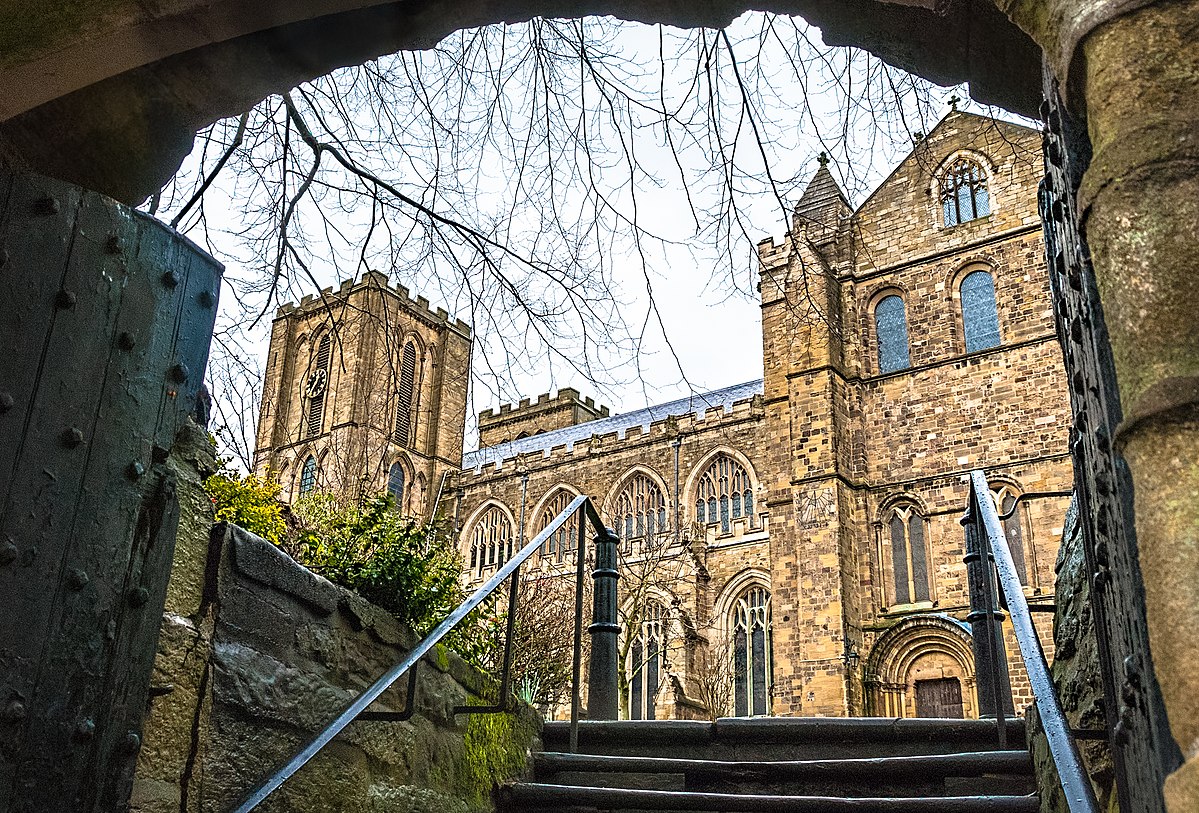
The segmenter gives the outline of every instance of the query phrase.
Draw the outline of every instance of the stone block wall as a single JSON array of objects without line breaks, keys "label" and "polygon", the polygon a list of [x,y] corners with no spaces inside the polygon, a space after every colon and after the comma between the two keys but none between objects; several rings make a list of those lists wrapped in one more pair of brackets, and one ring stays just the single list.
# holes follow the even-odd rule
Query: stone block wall
[{"label": "stone block wall", "polygon": [[[231,525],[212,526],[210,504],[200,485],[203,469],[211,465],[211,452],[198,432],[196,443],[172,461],[180,477],[181,526],[130,810],[146,813],[223,813],[336,715],[352,698],[405,656],[416,642],[414,634],[385,612],[308,571],[266,541]],[[486,677],[440,646],[419,664],[414,716],[406,722],[354,722],[260,808],[265,811],[352,812],[442,811],[460,813],[490,809],[489,791],[493,782],[522,772],[541,720],[528,708],[514,715],[455,715],[454,707],[479,703],[495,689]],[[397,712],[405,707],[407,679],[403,678],[374,707]]]},{"label": "stone block wall", "polygon": [[[398,461],[405,473],[401,510],[422,518],[432,513],[442,476],[460,466],[470,369],[471,335],[470,327],[401,286],[392,286],[381,272],[366,272],[360,281],[346,280],[340,286],[280,307],[272,327],[257,436],[255,467],[260,473],[267,470],[284,485],[283,498],[290,501],[298,497],[302,465],[311,454],[318,464],[316,488],[356,493],[386,490],[390,466]],[[320,433],[311,435],[308,424],[306,388],[322,334],[333,337]],[[406,445],[398,442],[395,436],[402,351],[410,343],[416,350],[410,431]]]},{"label": "stone block wall", "polygon": [[[667,531],[658,550],[646,552],[636,545],[622,545],[619,565],[623,579],[618,585],[622,618],[639,617],[641,610],[628,598],[633,592],[668,609],[666,668],[656,700],[658,718],[703,716],[709,713],[698,706],[698,673],[705,670],[706,646],[720,647],[726,640],[736,599],[755,584],[770,587],[770,549],[765,490],[759,479],[763,427],[761,398],[754,396],[729,405],[660,419],[575,441],[570,447],[552,445],[556,435],[548,434],[547,448],[464,471],[458,479],[456,516],[464,562],[470,563],[474,530],[484,513],[498,505],[510,523],[516,548],[520,546],[522,508],[525,523],[523,541],[531,540],[553,515],[549,509],[556,495],[590,495],[605,522],[624,532],[614,514],[617,494],[635,473],[647,475],[658,485],[667,502]],[[753,517],[732,520],[727,534],[716,524],[694,523],[697,481],[719,453],[731,455],[745,467],[755,488]],[[573,578],[575,559],[536,556],[522,568],[523,578]],[[479,583],[495,571],[491,568],[470,572],[467,578]]]}]

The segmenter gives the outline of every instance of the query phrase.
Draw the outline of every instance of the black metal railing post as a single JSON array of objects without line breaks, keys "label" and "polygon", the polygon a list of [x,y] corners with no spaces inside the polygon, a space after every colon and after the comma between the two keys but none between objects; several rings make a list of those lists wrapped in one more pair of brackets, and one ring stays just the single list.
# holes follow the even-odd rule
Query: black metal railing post
[{"label": "black metal railing post", "polygon": [[618,638],[620,627],[617,618],[617,582],[619,575],[617,568],[617,552],[619,538],[612,528],[606,528],[594,537],[595,555],[595,566],[592,573],[593,583],[593,620],[588,629],[591,639],[588,684],[588,718],[594,720],[619,720],[618,654]]},{"label": "black metal railing post", "polygon": [[[1098,813],[1098,802],[1078,749],[1076,739],[1060,703],[996,505],[990,498],[989,486],[984,471],[976,470],[970,473],[970,489],[966,513],[961,521],[966,531],[967,560],[971,605],[970,619],[974,638],[980,707],[988,694],[992,697],[1000,735],[1000,745],[1004,748],[1004,714],[1011,715],[1011,694],[999,622],[1002,616],[996,608],[998,594],[1003,596],[1010,614],[1012,630],[1039,715],[1041,727],[1056,769],[1068,810],[1072,813]],[[1001,675],[1003,683],[994,683],[990,692],[984,691],[983,680],[998,680]]]},{"label": "black metal railing post", "polygon": [[965,535],[965,553],[970,609],[967,620],[971,627],[972,644],[975,661],[976,683],[980,718],[994,718],[1001,721],[1014,716],[1014,707],[1006,654],[1002,633],[1003,612],[998,609],[998,600],[993,572],[993,556],[981,518],[979,503],[980,497],[971,483],[967,509],[961,520]]}]

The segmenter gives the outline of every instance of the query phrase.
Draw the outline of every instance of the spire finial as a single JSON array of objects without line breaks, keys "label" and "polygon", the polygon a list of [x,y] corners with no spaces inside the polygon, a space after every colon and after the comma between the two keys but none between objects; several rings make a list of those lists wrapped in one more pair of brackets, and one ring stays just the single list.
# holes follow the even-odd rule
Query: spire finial
[{"label": "spire finial", "polygon": [[949,98],[949,102],[952,111],[957,111],[959,102],[961,101],[960,97],[955,94]]},{"label": "spire finial", "polygon": [[829,162],[828,154],[823,151],[818,154],[817,160],[821,167],[827,166]]}]

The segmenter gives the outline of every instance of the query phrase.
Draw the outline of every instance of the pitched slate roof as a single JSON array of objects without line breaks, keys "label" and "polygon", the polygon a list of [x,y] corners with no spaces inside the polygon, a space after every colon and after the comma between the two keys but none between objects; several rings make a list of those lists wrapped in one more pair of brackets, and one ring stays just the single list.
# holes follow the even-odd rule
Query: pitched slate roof
[{"label": "pitched slate roof", "polygon": [[618,439],[622,439],[627,429],[640,426],[643,432],[648,431],[650,424],[671,417],[690,415],[702,418],[705,410],[716,407],[731,408],[733,403],[746,400],[763,393],[763,381],[760,379],[690,396],[639,410],[583,423],[495,445],[463,454],[462,470],[478,470],[483,466],[535,452],[548,453],[553,447],[565,445],[568,453],[577,441],[600,435],[616,432]]},{"label": "pitched slate roof", "polygon": [[825,222],[841,208],[851,209],[844,194],[829,170],[827,164],[822,163],[804,191],[795,208],[795,214],[803,218]]}]

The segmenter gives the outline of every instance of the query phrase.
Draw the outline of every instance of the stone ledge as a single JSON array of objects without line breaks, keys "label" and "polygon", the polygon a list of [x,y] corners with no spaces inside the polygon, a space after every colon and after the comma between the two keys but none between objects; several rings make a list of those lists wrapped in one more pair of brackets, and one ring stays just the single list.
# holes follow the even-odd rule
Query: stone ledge
[{"label": "stone ledge", "polygon": [[222,522],[214,529],[214,533],[226,533],[231,544],[232,561],[236,571],[258,583],[278,590],[296,598],[322,617],[327,617],[337,609],[343,591],[331,582],[301,566],[279,548],[264,539],[238,526]]}]

